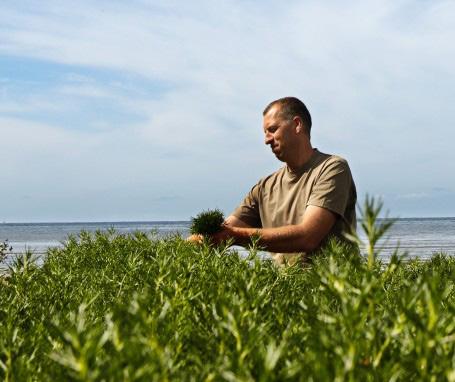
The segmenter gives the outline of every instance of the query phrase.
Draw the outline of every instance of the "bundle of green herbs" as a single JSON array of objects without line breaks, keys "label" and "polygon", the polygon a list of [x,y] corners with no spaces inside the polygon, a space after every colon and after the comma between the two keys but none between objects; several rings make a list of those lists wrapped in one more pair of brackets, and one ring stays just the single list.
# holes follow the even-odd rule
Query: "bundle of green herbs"
[{"label": "bundle of green herbs", "polygon": [[224,216],[221,210],[217,209],[212,210],[207,210],[200,213],[195,217],[191,218],[191,224],[190,231],[192,234],[211,235],[216,233],[221,230],[221,227],[224,221]]}]

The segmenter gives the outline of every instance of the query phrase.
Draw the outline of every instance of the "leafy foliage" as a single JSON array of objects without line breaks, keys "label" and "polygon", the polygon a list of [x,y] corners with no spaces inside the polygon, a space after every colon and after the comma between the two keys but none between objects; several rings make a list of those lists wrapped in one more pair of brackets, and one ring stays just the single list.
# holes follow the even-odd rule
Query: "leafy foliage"
[{"label": "leafy foliage", "polygon": [[224,216],[222,212],[218,209],[204,211],[200,213],[195,217],[191,219],[191,225],[190,230],[192,234],[196,234],[209,235],[213,234],[221,230],[221,226],[224,221]]},{"label": "leafy foliage", "polygon": [[0,381],[22,380],[191,381],[312,381],[455,380],[455,259],[437,254],[429,262],[405,261],[396,254],[388,264],[363,258],[349,245],[331,241],[306,269],[299,266],[278,268],[269,261],[258,260],[254,246],[246,259],[227,247],[195,246],[177,236],[161,239],[139,232],[132,235],[120,235],[110,232],[91,234],[84,232],[68,240],[64,248],[50,250],[43,265],[36,267],[30,254],[12,264],[7,274],[0,279]]},{"label": "leafy foliage", "polygon": [[0,263],[5,260],[9,252],[10,253],[12,251],[12,247],[8,242],[8,240],[4,240],[6,241],[0,241]]}]

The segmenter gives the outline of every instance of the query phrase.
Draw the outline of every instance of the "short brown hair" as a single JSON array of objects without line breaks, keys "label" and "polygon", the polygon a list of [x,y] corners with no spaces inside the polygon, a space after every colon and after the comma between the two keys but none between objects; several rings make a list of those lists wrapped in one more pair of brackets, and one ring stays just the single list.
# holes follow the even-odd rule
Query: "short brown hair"
[{"label": "short brown hair", "polygon": [[286,118],[291,119],[298,115],[301,118],[303,123],[307,130],[308,136],[310,136],[312,121],[311,116],[305,104],[297,98],[293,97],[285,97],[273,101],[267,105],[263,112],[264,117],[274,105],[279,105],[280,109],[280,115]]}]

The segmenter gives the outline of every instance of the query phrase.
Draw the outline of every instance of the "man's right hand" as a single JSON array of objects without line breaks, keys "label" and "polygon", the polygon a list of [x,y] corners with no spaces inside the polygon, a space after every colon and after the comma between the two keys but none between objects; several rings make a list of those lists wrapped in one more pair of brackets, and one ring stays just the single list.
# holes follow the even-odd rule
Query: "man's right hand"
[{"label": "man's right hand", "polygon": [[196,244],[202,244],[204,239],[204,236],[200,234],[191,234],[186,240],[189,242]]}]

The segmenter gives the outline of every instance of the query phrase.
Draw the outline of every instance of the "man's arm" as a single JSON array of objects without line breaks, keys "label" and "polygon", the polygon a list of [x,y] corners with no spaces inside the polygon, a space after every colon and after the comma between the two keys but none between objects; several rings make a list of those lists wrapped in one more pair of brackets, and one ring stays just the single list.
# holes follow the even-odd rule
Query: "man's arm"
[{"label": "man's arm", "polygon": [[234,239],[234,244],[239,245],[248,245],[251,241],[251,237],[256,235],[260,237],[259,244],[267,250],[273,252],[311,252],[318,248],[323,239],[328,235],[337,218],[336,214],[325,208],[309,205],[306,209],[302,222],[297,225],[291,225],[274,228],[251,228],[236,217],[230,216],[226,221],[224,225],[224,229],[212,236],[212,240],[217,243],[230,239]]},{"label": "man's arm", "polygon": [[242,228],[252,228],[252,227],[235,216],[234,215],[230,215],[225,221],[223,224],[223,226],[235,227]]}]

